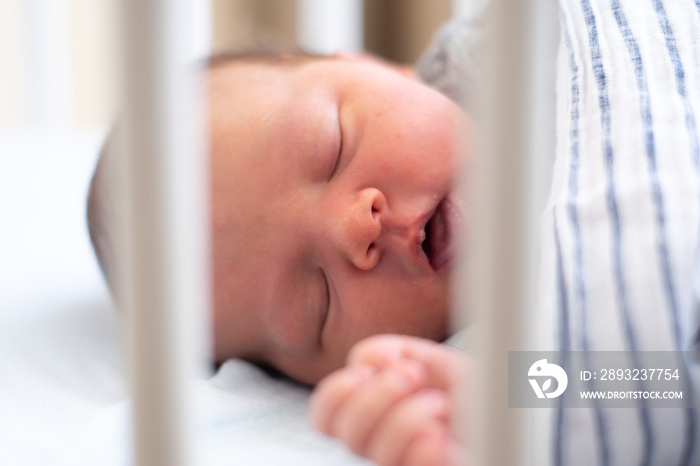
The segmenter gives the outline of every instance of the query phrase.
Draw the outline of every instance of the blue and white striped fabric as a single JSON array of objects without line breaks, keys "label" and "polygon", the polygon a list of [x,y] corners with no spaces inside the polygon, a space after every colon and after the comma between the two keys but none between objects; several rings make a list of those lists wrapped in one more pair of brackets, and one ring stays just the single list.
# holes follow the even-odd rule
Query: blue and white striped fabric
[{"label": "blue and white striped fabric", "polygon": [[[557,68],[557,129],[556,156],[550,197],[542,217],[541,245],[542,249],[541,282],[538,291],[539,315],[556,338],[539,348],[566,351],[698,351],[700,335],[700,142],[700,0],[560,0],[561,34]],[[550,463],[557,465],[700,465],[700,409],[647,409],[643,402],[637,409],[567,408],[563,405],[553,412]],[[481,24],[478,15],[456,21],[444,28],[418,64],[419,76],[470,110],[470,92],[477,80],[478,64],[471,61],[480,37]],[[689,359],[684,362],[695,378],[684,391],[684,397],[700,408],[699,363]],[[629,362],[644,368],[641,354],[637,354]]]},{"label": "blue and white striped fabric", "polygon": [[[551,197],[543,217],[545,231],[552,231],[543,248],[552,248],[553,299],[559,349],[563,351],[651,350],[686,351],[698,349],[698,307],[693,291],[700,223],[700,126],[700,0],[561,0],[561,41],[558,60],[557,95],[557,146]],[[700,463],[700,410],[647,409],[643,402],[635,409],[558,409],[553,430],[553,464],[643,464],[684,465]],[[690,383],[683,396],[700,407],[700,386]],[[697,375],[697,362],[685,360],[686,366]],[[631,353],[632,363],[644,367],[638,356]]]}]

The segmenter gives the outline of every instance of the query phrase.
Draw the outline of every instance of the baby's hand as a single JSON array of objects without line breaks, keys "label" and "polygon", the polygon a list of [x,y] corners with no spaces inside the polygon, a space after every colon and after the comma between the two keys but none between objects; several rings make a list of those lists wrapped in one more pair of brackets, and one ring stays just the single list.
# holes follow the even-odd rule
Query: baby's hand
[{"label": "baby's hand", "polygon": [[454,372],[460,358],[459,354],[450,348],[419,338],[394,335],[381,335],[366,339],[356,345],[349,354],[347,367],[333,373],[321,381],[312,395],[309,414],[313,423],[322,433],[342,439],[353,452],[374,461],[380,465],[445,465],[454,463],[456,444],[450,428],[451,391],[456,379]]}]

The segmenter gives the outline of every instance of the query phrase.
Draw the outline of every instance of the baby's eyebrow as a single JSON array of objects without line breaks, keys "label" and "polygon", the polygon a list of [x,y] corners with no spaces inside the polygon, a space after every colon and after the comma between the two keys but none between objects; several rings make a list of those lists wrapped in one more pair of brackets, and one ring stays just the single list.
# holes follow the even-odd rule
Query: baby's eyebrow
[{"label": "baby's eyebrow", "polygon": [[337,118],[336,116],[337,124],[336,122],[338,138],[337,147],[335,150],[335,162],[331,171],[330,177],[334,176],[339,172],[343,151],[343,145],[344,143],[342,122],[340,116],[340,105],[338,105]]}]

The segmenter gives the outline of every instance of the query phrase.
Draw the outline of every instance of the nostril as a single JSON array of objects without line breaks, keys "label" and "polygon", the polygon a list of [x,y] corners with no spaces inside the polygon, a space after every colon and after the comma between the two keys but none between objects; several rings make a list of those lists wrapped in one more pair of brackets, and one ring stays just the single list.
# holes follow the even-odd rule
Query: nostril
[{"label": "nostril", "polygon": [[378,263],[381,257],[381,253],[379,249],[373,241],[369,246],[366,252],[365,258],[361,261],[361,265],[357,264],[360,269],[364,270],[370,270],[374,268]]},{"label": "nostril", "polygon": [[371,211],[373,217],[381,213],[385,209],[387,205],[387,201],[385,196],[380,190],[373,188],[367,188],[366,191],[371,199],[370,203]]},{"label": "nostril", "polygon": [[380,209],[376,208],[373,206],[371,209],[371,214],[370,214],[372,221],[378,224],[379,224],[380,220],[381,213]]},{"label": "nostril", "polygon": [[422,249],[428,257],[430,259],[432,255],[431,241],[430,234],[430,222],[432,219],[427,223],[422,231],[420,232],[419,237],[421,244]]}]

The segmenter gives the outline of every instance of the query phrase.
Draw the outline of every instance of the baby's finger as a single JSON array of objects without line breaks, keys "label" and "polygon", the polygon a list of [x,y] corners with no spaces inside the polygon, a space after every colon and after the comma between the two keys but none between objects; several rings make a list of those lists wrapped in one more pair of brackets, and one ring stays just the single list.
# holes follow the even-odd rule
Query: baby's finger
[{"label": "baby's finger", "polygon": [[398,402],[423,387],[425,375],[422,366],[411,361],[406,361],[400,366],[379,372],[360,386],[344,401],[331,421],[331,434],[342,439],[351,451],[362,456],[366,455],[366,444],[374,429],[378,425],[385,414],[391,412],[393,406]]},{"label": "baby's finger", "polygon": [[367,445],[367,457],[382,466],[395,466],[408,461],[408,456],[412,442],[422,436],[442,438],[445,432],[449,433],[449,397],[444,391],[430,389],[422,391],[403,400],[392,408],[391,412],[381,419]]},{"label": "baby's finger", "polygon": [[356,388],[372,376],[376,371],[373,367],[362,365],[355,365],[346,367],[334,372],[323,379],[316,387],[312,394],[309,404],[309,416],[313,425],[320,431],[327,435],[331,435],[332,420],[339,408]]},{"label": "baby's finger", "polygon": [[455,453],[454,440],[451,434],[449,426],[445,423],[433,423],[417,433],[410,443],[406,451],[403,455],[401,465],[404,466],[455,466],[459,464],[463,464]]},{"label": "baby's finger", "polygon": [[347,364],[370,364],[379,367],[386,367],[396,361],[404,358],[404,349],[407,344],[419,344],[420,339],[403,335],[389,334],[378,334],[364,339],[354,345],[349,354],[347,360]]},{"label": "baby's finger", "polygon": [[409,359],[423,364],[428,371],[429,385],[434,388],[447,389],[453,385],[457,368],[464,357],[453,349],[426,339],[402,335],[385,334],[369,337],[359,342],[353,347],[348,357],[348,364],[361,364],[374,366],[380,369],[391,366],[398,361]]}]

